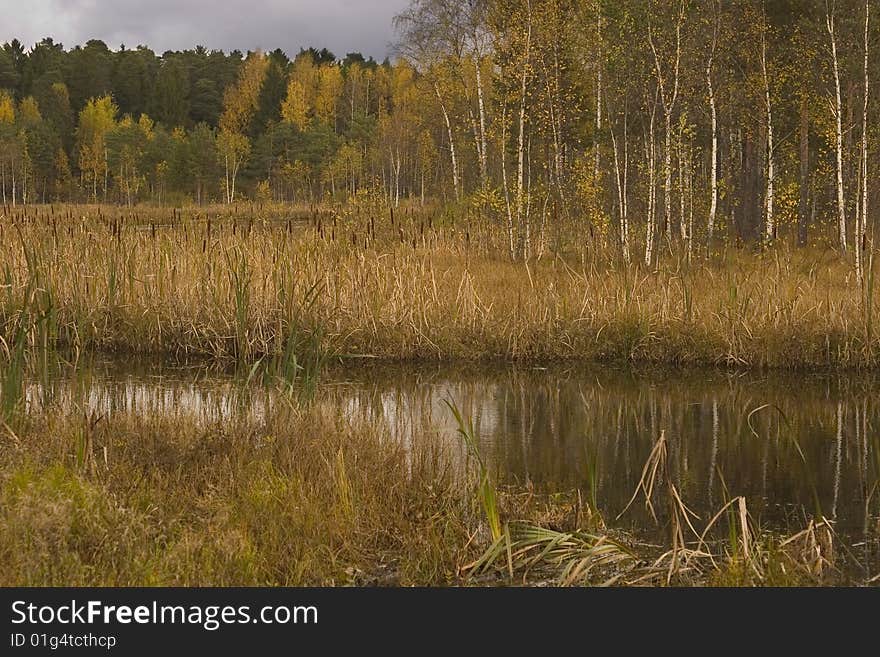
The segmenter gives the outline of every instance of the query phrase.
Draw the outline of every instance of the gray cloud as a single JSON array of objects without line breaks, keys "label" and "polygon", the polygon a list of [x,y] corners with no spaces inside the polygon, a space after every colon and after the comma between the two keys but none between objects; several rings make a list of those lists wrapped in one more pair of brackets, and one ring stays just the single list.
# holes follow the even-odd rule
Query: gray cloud
[{"label": "gray cloud", "polygon": [[338,56],[357,50],[382,60],[388,53],[388,44],[394,37],[391,18],[408,4],[407,0],[0,0],[0,43],[18,38],[27,48],[47,35],[69,48],[93,38],[104,40],[112,49],[124,43],[129,48],[143,43],[158,53],[201,45],[209,48],[249,50],[281,48],[293,56],[303,46],[327,47]]}]

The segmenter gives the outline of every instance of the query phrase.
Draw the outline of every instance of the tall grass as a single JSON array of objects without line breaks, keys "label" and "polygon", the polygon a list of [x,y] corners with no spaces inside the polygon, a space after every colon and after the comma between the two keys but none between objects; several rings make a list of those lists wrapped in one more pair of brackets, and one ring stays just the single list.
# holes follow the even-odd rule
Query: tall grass
[{"label": "tall grass", "polygon": [[[326,362],[335,357],[393,359],[619,360],[794,367],[874,367],[880,363],[880,344],[873,331],[874,267],[860,291],[848,263],[832,251],[778,249],[760,257],[731,248],[709,260],[684,260],[673,251],[654,269],[622,264],[610,251],[585,246],[575,232],[556,231],[551,256],[524,265],[507,262],[502,231],[484,219],[464,224],[456,215],[401,213],[394,219],[338,208],[317,211],[298,223],[252,206],[228,210],[154,211],[112,217],[102,208],[67,213],[51,208],[21,210],[0,231],[3,288],[0,298],[0,417],[7,426],[19,417],[28,355],[56,347],[178,357],[203,356],[239,367],[245,380],[261,379],[312,398]],[[525,580],[558,583],[779,583],[794,571],[797,582],[823,583],[834,574],[839,542],[820,509],[804,530],[786,538],[763,532],[742,496],[726,495],[720,511],[701,528],[670,471],[665,434],[656,441],[636,492],[654,517],[668,523],[667,542],[653,554],[622,533],[610,531],[598,515],[600,464],[588,457],[590,517],[560,512],[562,501],[498,487],[482,457],[474,426],[449,402],[463,441],[477,467],[476,486],[463,491],[443,456],[422,445],[405,448],[389,439],[382,424],[356,422],[316,404],[288,404],[264,418],[241,417],[207,426],[152,416],[121,415],[111,419],[52,410],[15,426],[13,445],[0,467],[0,551],[6,584],[444,584]],[[473,499],[478,500],[483,518],[473,520]],[[713,536],[726,521],[726,541]]]},{"label": "tall grass", "polygon": [[[261,419],[241,416],[231,420],[205,422],[120,411],[104,418],[59,406],[32,414],[6,449],[0,471],[0,585],[383,585],[586,584],[826,584],[840,581],[839,562],[846,549],[828,520],[816,519],[789,537],[766,533],[749,514],[744,498],[732,497],[699,533],[685,521],[677,544],[674,531],[662,546],[649,546],[621,531],[609,530],[590,516],[584,526],[576,495],[544,496],[531,489],[491,484],[492,488],[462,486],[460,475],[426,432],[405,445],[390,439],[382,422],[349,418],[321,404],[280,406]],[[647,479],[641,490],[654,492],[654,505],[685,504],[664,499],[672,490],[660,465],[653,486]],[[485,518],[475,519],[472,509],[475,498],[493,500],[484,507]],[[731,525],[727,539],[708,535],[725,520]],[[487,523],[501,529],[497,539],[483,528]]]},{"label": "tall grass", "polygon": [[450,400],[443,400],[453,415],[457,424],[457,432],[462,439],[470,457],[474,459],[477,465],[478,474],[477,495],[481,503],[490,532],[492,543],[501,541],[503,534],[502,525],[498,509],[496,491],[490,473],[482,456],[472,421],[471,419],[465,420],[454,401]]},{"label": "tall grass", "polygon": [[57,410],[32,417],[16,446],[8,446],[0,470],[0,585],[243,585],[450,584],[458,581],[458,564],[469,533],[452,478],[427,448],[409,452],[385,439],[378,427],[351,423],[332,410],[315,406],[283,408],[263,421],[246,419],[206,424],[171,418],[117,414],[104,418]]},{"label": "tall grass", "polygon": [[29,281],[36,280],[52,315],[47,315],[46,340],[71,347],[180,356],[200,355],[231,361],[283,356],[292,327],[299,337],[319,335],[323,353],[390,359],[615,360],[793,367],[875,367],[878,363],[880,344],[872,325],[877,292],[871,268],[863,290],[857,285],[849,262],[831,250],[778,248],[762,256],[734,248],[689,263],[673,251],[654,268],[623,264],[610,249],[587,248],[572,232],[557,252],[524,265],[507,262],[501,232],[487,220],[472,217],[466,228],[456,215],[402,212],[390,217],[337,208],[297,223],[244,214],[175,216],[160,227],[144,229],[145,218],[111,222],[95,208],[85,216],[47,218],[49,210],[38,210],[14,224],[22,239],[0,239],[6,294],[0,295],[0,316],[6,341],[11,339],[9,319]]}]

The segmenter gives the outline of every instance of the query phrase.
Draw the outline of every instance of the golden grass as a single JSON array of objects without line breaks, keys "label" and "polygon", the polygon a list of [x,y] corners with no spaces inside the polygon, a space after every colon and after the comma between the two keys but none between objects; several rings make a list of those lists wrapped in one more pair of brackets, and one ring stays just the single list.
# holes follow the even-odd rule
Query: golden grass
[{"label": "golden grass", "polygon": [[[660,493],[676,518],[668,546],[647,553],[624,536],[611,536],[595,509],[576,498],[544,500],[516,491],[489,492],[484,476],[463,487],[446,456],[425,443],[405,448],[388,439],[382,426],[350,421],[318,404],[282,410],[261,421],[244,418],[209,426],[152,416],[116,415],[109,420],[58,410],[21,417],[13,388],[20,385],[24,347],[86,349],[250,363],[269,356],[278,372],[316,372],[327,355],[389,359],[616,360],[786,367],[875,367],[880,353],[872,316],[876,290],[860,291],[849,263],[831,251],[774,249],[760,254],[731,249],[694,263],[667,252],[656,269],[625,264],[569,234],[559,251],[527,264],[508,262],[498,227],[449,215],[407,212],[392,218],[357,209],[314,212],[297,224],[280,211],[247,208],[182,212],[143,209],[126,214],[106,208],[31,208],[0,220],[0,358],[5,385],[0,431],[5,447],[0,465],[0,585],[147,585],[457,584],[474,582],[475,570],[499,583],[533,576],[555,583],[824,583],[834,580],[833,534],[822,518],[791,538],[771,536],[754,527],[741,497],[725,510],[732,539],[711,545],[694,529],[678,490],[662,479],[662,442],[641,488],[648,500]],[[481,502],[493,514],[481,521]]]},{"label": "golden grass", "polygon": [[0,239],[0,334],[8,344],[21,311],[33,328],[31,340],[79,348],[244,360],[282,354],[291,341],[309,340],[326,353],[393,359],[621,360],[653,362],[793,367],[876,367],[880,348],[866,304],[849,263],[832,251],[775,249],[762,254],[730,249],[709,259],[692,262],[666,254],[658,267],[626,266],[573,241],[565,252],[523,265],[507,261],[492,227],[462,227],[451,220],[407,214],[395,220],[327,212],[297,225],[269,217],[185,215],[175,226],[154,230],[142,220],[113,218],[50,216],[47,209],[14,223],[4,222]]},{"label": "golden grass", "polygon": [[[440,452],[427,430],[406,447],[389,439],[380,422],[347,419],[318,401],[309,407],[280,409],[264,420],[239,420],[214,424],[120,413],[108,418],[85,417],[61,408],[25,418],[17,431],[1,426],[4,447],[0,473],[0,585],[495,585],[500,584],[603,585],[818,585],[850,581],[840,572],[838,537],[824,518],[787,538],[757,528],[741,497],[719,512],[699,535],[692,525],[673,527],[670,543],[649,546],[611,527],[575,493],[540,494],[530,488],[503,488],[493,493],[503,534],[493,539],[481,501],[483,477],[452,468],[453,454]],[[707,537],[712,526],[722,530],[720,539]],[[653,494],[664,495],[668,484],[658,484]]]},{"label": "golden grass", "polygon": [[[318,408],[283,411],[264,423],[242,421],[205,426],[157,417],[119,416],[98,422],[63,411],[31,418],[7,448],[0,471],[0,541],[1,585],[335,585],[360,583],[447,584],[456,580],[461,548],[467,541],[467,509],[451,491],[452,482],[429,449],[410,452],[385,440],[379,432],[366,425],[353,426],[334,413]],[[81,432],[91,432],[85,459],[82,455]]]}]

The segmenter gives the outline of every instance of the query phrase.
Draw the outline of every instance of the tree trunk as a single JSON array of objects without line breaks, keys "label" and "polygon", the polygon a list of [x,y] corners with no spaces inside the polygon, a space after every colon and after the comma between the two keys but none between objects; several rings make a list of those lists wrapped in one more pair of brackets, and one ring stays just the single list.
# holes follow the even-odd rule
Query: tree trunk
[{"label": "tree trunk", "polygon": [[766,17],[762,12],[761,58],[765,100],[767,135],[766,147],[767,151],[767,182],[765,228],[764,240],[766,244],[773,242],[777,235],[774,212],[775,196],[775,170],[774,139],[771,100],[766,51]]},{"label": "tree trunk", "polygon": [[707,224],[707,249],[711,249],[714,235],[718,204],[718,127],[716,101],[712,74],[715,54],[717,47],[719,24],[719,8],[717,0],[713,0],[712,6],[713,10],[713,32],[710,53],[705,71],[711,120],[711,149],[710,180],[710,206]]},{"label": "tree trunk", "polygon": [[488,154],[486,130],[486,124],[484,94],[482,83],[481,64],[480,58],[475,56],[476,80],[479,116],[480,138],[479,152],[480,174],[484,190],[488,185]]},{"label": "tree trunk", "polygon": [[868,132],[869,88],[869,54],[870,0],[866,0],[865,5],[864,50],[864,88],[862,126],[861,180],[862,194],[860,213],[860,217],[857,221],[855,244],[857,271],[859,282],[863,283],[864,276],[863,271],[862,254],[867,227],[869,194],[868,193]]},{"label": "tree trunk", "polygon": [[435,81],[434,90],[439,102],[447,130],[450,148],[450,152],[452,171],[452,176],[455,199],[460,200],[460,195],[457,158],[455,149],[454,136],[451,121],[445,104],[440,93],[439,86]]},{"label": "tree trunk", "polygon": [[654,123],[656,112],[656,96],[650,117],[648,138],[645,146],[648,171],[648,208],[646,224],[645,264],[650,266],[653,261],[654,246],[656,229],[656,174],[655,169],[656,159],[655,136]]},{"label": "tree trunk", "polygon": [[511,205],[506,163],[507,139],[507,134],[506,130],[507,122],[506,102],[502,108],[501,137],[501,163],[502,185],[504,195],[506,210],[509,255],[512,261],[516,259],[515,242],[515,229]]},{"label": "tree trunk", "polygon": [[836,129],[836,160],[838,219],[839,247],[845,252],[847,248],[846,212],[845,195],[843,176],[843,140],[841,90],[834,15],[833,11],[826,16],[826,22],[831,41],[834,77],[835,81],[835,104],[834,109]]},{"label": "tree trunk", "polygon": [[618,148],[618,142],[612,125],[611,133],[614,161],[620,223],[620,238],[623,258],[626,263],[630,263],[630,253],[627,194],[628,178],[628,136],[627,131],[628,113],[625,108],[624,115],[623,138],[623,165],[621,166]]},{"label": "tree trunk", "polygon": [[524,203],[525,147],[525,123],[528,77],[531,48],[532,23],[531,18],[531,1],[527,0],[527,28],[521,79],[519,118],[519,130],[517,146],[517,186],[515,200],[516,218],[517,224],[520,228],[520,235],[522,242],[520,246],[520,256],[524,259],[528,258],[527,225],[528,219],[525,212]]},{"label": "tree trunk", "polygon": [[676,24],[676,49],[673,76],[673,88],[669,93],[659,56],[654,43],[652,26],[648,26],[648,40],[654,57],[655,69],[664,113],[665,123],[664,183],[664,229],[667,239],[671,240],[672,234],[671,222],[672,208],[672,118],[677,100],[679,85],[679,75],[681,55],[681,30],[684,19],[684,4],[682,1],[679,5],[679,13]]},{"label": "tree trunk", "polygon": [[683,124],[680,123],[677,141],[678,169],[680,217],[679,227],[681,240],[686,242],[689,238],[688,231],[688,225],[686,219],[686,198],[685,175],[685,160],[683,130]]},{"label": "tree trunk", "polygon": [[224,155],[225,177],[225,189],[226,203],[229,204],[231,203],[230,190],[230,175],[229,158],[228,153]]},{"label": "tree trunk", "polygon": [[672,213],[672,139],[671,112],[664,112],[665,116],[664,172],[664,233],[669,241],[672,237],[672,223],[671,219]]},{"label": "tree trunk", "polygon": [[713,54],[710,56],[706,71],[706,76],[711,118],[711,143],[710,188],[710,207],[707,228],[707,245],[711,247],[714,235],[718,202],[718,135],[717,114],[712,75],[712,67],[715,45],[715,41],[713,37]]}]

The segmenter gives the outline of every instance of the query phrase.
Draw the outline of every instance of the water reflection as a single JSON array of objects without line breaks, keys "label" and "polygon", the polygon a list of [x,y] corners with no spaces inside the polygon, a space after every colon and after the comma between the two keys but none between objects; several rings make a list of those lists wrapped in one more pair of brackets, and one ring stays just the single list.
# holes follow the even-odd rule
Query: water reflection
[{"label": "water reflection", "polygon": [[[425,433],[456,447],[455,424],[443,401],[450,398],[473,419],[484,455],[501,480],[532,484],[544,490],[579,489],[595,492],[600,509],[613,516],[626,506],[655,440],[664,432],[668,440],[670,470],[686,502],[706,520],[729,496],[744,495],[760,523],[783,529],[803,527],[805,515],[824,515],[837,521],[840,530],[865,536],[871,526],[875,537],[880,493],[871,498],[880,474],[880,395],[880,379],[862,376],[734,374],[716,371],[641,373],[610,368],[555,370],[494,369],[494,370],[360,369],[330,373],[320,389],[318,402],[341,407],[349,417],[380,421],[396,439],[406,441]],[[93,368],[28,384],[25,399],[32,408],[53,404],[77,405],[87,411],[191,416],[210,422],[243,413],[257,420],[284,399],[269,389],[244,387],[231,376],[200,369],[135,368],[100,362]],[[637,509],[623,520],[636,524],[646,521]]]},{"label": "water reflection", "polygon": [[668,439],[670,467],[677,485],[695,511],[706,513],[718,508],[726,496],[745,495],[753,511],[772,524],[801,521],[804,513],[827,515],[850,527],[864,523],[866,502],[878,477],[876,425],[880,422],[876,383],[829,377],[760,377],[701,372],[673,377],[607,370],[578,372],[510,371],[484,375],[406,375],[353,384],[345,393],[365,412],[384,417],[394,430],[405,433],[427,416],[443,435],[450,435],[455,427],[441,400],[450,396],[475,419],[485,456],[503,477],[552,489],[595,486],[601,507],[618,512],[628,502],[655,441],[663,431]]}]

